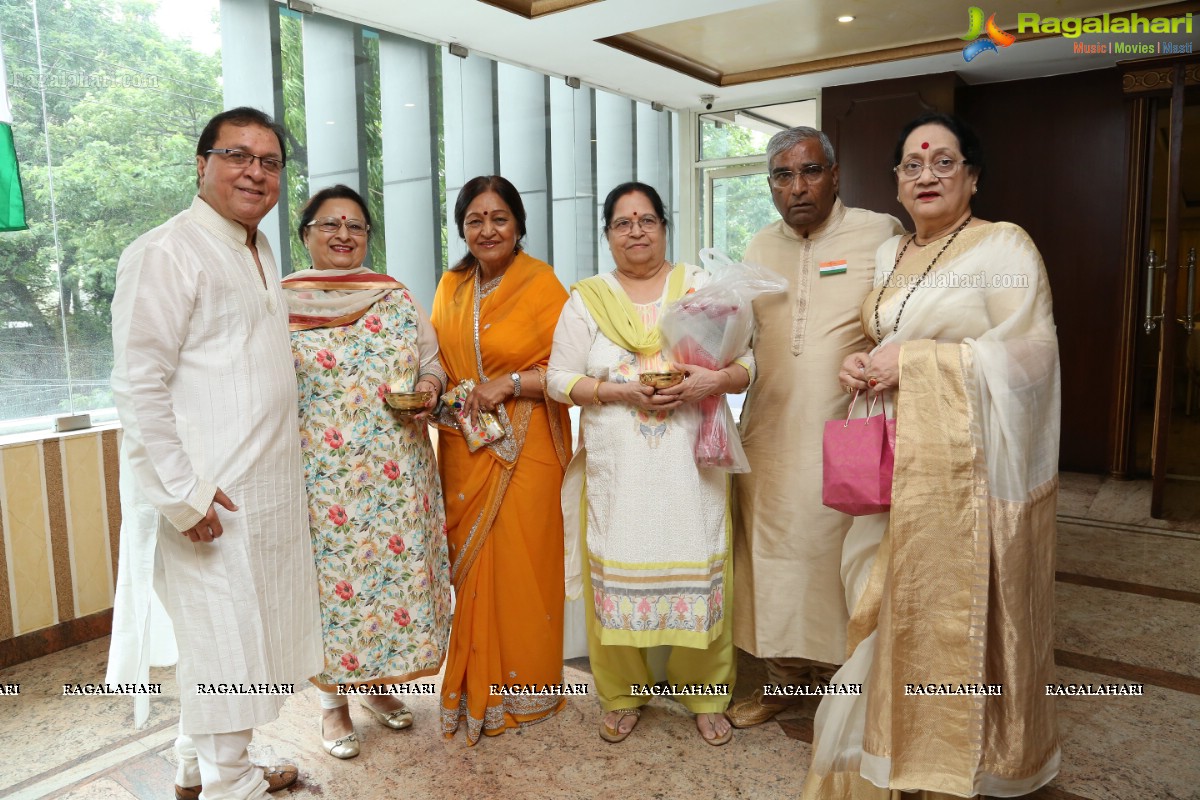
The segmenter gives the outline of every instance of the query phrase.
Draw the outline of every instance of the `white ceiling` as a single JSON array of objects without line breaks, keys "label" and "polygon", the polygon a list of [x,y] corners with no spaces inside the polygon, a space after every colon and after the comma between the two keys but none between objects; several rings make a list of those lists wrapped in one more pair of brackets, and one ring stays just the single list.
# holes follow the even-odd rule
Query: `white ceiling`
[{"label": "white ceiling", "polygon": [[[594,41],[599,38],[763,4],[764,0],[606,0],[532,20],[474,0],[439,0],[420,2],[388,0],[327,0],[315,6],[318,12],[438,43],[458,42],[480,55],[554,75],[579,77],[584,83],[679,110],[703,108],[700,95],[716,95],[715,110],[816,96],[821,87],[940,72],[956,72],[968,83],[985,83],[1103,68],[1130,56],[1074,54],[1073,42],[1105,41],[1114,37],[1050,38],[1020,42],[998,53],[985,53],[968,64],[958,52],[811,74],[735,86],[717,87]],[[794,0],[797,22],[829,16],[830,0]],[[1057,0],[1029,0],[1020,9],[1053,15]],[[1107,3],[1113,8],[1127,8],[1136,3]],[[840,4],[853,8],[854,0],[840,0]],[[1151,36],[1142,37],[1150,42],[1169,37]],[[778,37],[779,30],[762,33]],[[966,29],[965,2],[962,28]],[[914,9],[923,5],[909,0]],[[1190,41],[1191,35],[1175,39]]]}]

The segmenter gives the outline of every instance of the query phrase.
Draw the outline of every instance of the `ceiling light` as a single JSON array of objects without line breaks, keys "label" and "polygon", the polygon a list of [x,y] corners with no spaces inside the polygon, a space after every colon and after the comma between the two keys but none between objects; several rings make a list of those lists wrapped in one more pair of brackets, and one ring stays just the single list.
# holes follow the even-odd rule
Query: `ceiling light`
[{"label": "ceiling light", "polygon": [[406,108],[411,108],[415,107],[415,103],[406,103],[402,105]]},{"label": "ceiling light", "polygon": [[854,21],[855,17],[850,15],[842,15],[837,18],[837,21],[841,23],[848,23]]}]

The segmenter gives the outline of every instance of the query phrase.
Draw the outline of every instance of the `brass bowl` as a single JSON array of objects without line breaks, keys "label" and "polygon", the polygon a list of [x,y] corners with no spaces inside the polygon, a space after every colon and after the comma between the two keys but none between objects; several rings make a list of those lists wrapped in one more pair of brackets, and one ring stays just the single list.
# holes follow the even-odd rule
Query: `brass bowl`
[{"label": "brass bowl", "polygon": [[404,413],[417,413],[426,410],[426,405],[432,397],[432,392],[426,391],[419,391],[415,392],[389,392],[384,394],[384,399],[388,406]]},{"label": "brass bowl", "polygon": [[677,385],[683,381],[684,373],[677,371],[664,371],[662,372],[645,372],[641,373],[639,379],[642,384],[653,388],[656,390],[668,388]]}]

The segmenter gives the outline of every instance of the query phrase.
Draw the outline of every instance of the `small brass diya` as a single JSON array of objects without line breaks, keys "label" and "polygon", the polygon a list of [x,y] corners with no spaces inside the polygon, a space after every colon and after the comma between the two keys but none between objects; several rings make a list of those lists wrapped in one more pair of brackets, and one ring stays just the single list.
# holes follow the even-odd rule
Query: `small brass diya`
[{"label": "small brass diya", "polygon": [[684,373],[680,371],[662,371],[660,372],[644,372],[640,374],[639,379],[642,384],[653,388],[656,390],[668,388],[677,385],[683,381]]},{"label": "small brass diya", "polygon": [[434,393],[427,391],[416,391],[414,392],[389,392],[384,394],[384,399],[389,407],[406,414],[414,414],[426,410],[426,406]]}]

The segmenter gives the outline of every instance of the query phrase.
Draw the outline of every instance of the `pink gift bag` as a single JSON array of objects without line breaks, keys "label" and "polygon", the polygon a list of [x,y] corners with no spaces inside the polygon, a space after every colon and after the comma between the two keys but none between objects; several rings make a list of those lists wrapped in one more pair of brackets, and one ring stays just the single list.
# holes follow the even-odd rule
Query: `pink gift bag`
[{"label": "pink gift bag", "polygon": [[823,504],[844,513],[857,516],[883,512],[890,508],[896,431],[894,418],[886,419],[886,405],[879,415],[872,416],[876,404],[873,399],[866,418],[850,419],[858,396],[857,391],[851,402],[846,420],[837,419],[825,422],[823,441]]}]

